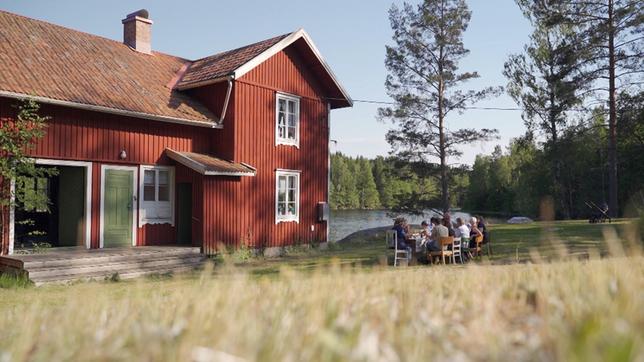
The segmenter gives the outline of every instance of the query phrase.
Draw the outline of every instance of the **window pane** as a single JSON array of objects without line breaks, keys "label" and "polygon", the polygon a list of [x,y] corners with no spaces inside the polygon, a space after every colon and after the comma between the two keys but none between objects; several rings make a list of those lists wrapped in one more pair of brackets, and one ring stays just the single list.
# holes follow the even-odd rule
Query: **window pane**
[{"label": "window pane", "polygon": [[295,102],[293,101],[289,101],[288,104],[288,112],[291,113],[295,113]]},{"label": "window pane", "polygon": [[282,99],[281,98],[278,102],[279,106],[279,112],[285,112],[286,110],[286,105],[285,107],[286,100]]},{"label": "window pane", "polygon": [[296,206],[295,202],[290,202],[288,205],[288,215],[292,215],[292,216],[296,215]]},{"label": "window pane", "polygon": [[296,116],[293,114],[289,114],[288,119],[288,126],[293,127],[297,126],[296,125]]},{"label": "window pane", "polygon": [[295,191],[294,189],[290,189],[288,192],[288,201],[295,201],[296,199],[295,195]]},{"label": "window pane", "polygon": [[158,173],[159,178],[158,187],[158,201],[168,201],[170,200],[169,193],[169,172],[164,170],[160,170]]},{"label": "window pane", "polygon": [[284,203],[279,203],[278,206],[278,216],[282,216],[286,215],[286,204]]},{"label": "window pane", "polygon": [[164,170],[159,170],[158,174],[159,178],[159,185],[165,185],[167,186],[169,182],[169,172]]},{"label": "window pane", "polygon": [[156,174],[154,170],[144,170],[144,201],[155,201],[155,182]]},{"label": "window pane", "polygon": [[295,129],[294,127],[288,127],[288,137],[286,138],[294,140],[296,139],[295,134],[296,134]]},{"label": "window pane", "polygon": [[296,184],[296,177],[294,176],[290,176],[289,179],[289,188],[295,188]]},{"label": "window pane", "polygon": [[278,130],[279,138],[285,138],[286,129],[287,128],[283,126],[279,126]]},{"label": "window pane", "polygon": [[279,176],[279,180],[278,185],[279,190],[285,190],[286,188],[286,181],[287,177],[285,176]]},{"label": "window pane", "polygon": [[278,123],[280,126],[285,125],[285,113],[280,112],[278,115]]},{"label": "window pane", "polygon": [[285,196],[286,198],[286,194],[285,190],[281,189],[278,192],[278,202],[282,202],[286,201]]}]

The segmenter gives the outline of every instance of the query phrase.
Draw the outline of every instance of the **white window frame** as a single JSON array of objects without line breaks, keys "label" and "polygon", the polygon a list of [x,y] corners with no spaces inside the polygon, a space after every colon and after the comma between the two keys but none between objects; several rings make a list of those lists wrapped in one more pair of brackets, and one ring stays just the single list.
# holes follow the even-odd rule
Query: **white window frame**
[{"label": "white window frame", "polygon": [[[281,145],[296,146],[294,147],[299,148],[300,140],[300,130],[301,114],[300,97],[288,94],[278,92],[276,93],[275,110],[275,132],[276,146]],[[296,108],[296,126],[295,139],[283,138],[279,137],[279,101],[284,99],[287,103],[286,109],[287,113],[286,117],[287,135],[288,133],[288,101],[292,101],[295,102]]]},{"label": "white window frame", "polygon": [[[300,200],[301,186],[300,179],[301,171],[297,170],[289,170],[277,169],[275,173],[275,223],[277,224],[281,222],[294,222],[299,223],[300,207]],[[281,216],[278,212],[279,200],[279,178],[282,176],[292,176],[296,177],[296,193],[295,197],[296,211],[295,215],[285,215]],[[288,196],[288,190],[286,194],[287,201],[286,199],[287,205],[289,201]],[[288,180],[287,183],[288,186]]]},{"label": "white window frame", "polygon": [[[139,186],[139,225],[141,226],[147,224],[169,224],[174,226],[175,222],[175,176],[174,167],[170,166],[148,165],[140,165]],[[144,178],[146,170],[155,170],[155,199],[158,199],[158,171],[168,171],[169,191],[169,199],[171,214],[170,218],[147,218],[144,211],[147,205],[145,204],[167,202],[165,201],[144,201],[144,187],[145,185]]]}]

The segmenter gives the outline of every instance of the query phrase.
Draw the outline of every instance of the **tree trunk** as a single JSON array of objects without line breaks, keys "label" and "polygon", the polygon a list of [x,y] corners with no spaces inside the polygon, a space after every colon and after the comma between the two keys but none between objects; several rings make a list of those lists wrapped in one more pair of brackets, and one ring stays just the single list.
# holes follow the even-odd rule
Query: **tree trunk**
[{"label": "tree trunk", "polygon": [[614,39],[615,35],[613,0],[608,0],[608,27],[609,77],[609,142],[608,146],[609,176],[609,214],[613,217],[618,217],[618,188],[617,159],[616,108],[616,103],[615,66],[616,68]]},{"label": "tree trunk", "polygon": [[443,91],[443,83],[441,79],[439,83],[438,103],[439,101],[438,111],[439,131],[440,168],[441,194],[441,205],[443,213],[449,211],[448,177],[447,173],[446,152],[445,140],[444,123],[444,117],[443,102],[444,98]]}]

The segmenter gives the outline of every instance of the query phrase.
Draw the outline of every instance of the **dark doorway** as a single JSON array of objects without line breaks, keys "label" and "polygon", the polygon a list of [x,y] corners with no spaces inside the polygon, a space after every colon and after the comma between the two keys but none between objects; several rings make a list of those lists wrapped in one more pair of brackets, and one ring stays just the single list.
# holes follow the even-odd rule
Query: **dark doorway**
[{"label": "dark doorway", "polygon": [[189,183],[178,183],[177,186],[177,243],[184,245],[192,245],[192,185]]},{"label": "dark doorway", "polygon": [[[58,172],[55,176],[35,178],[25,181],[25,192],[37,193],[46,196],[47,202],[22,205],[16,209],[15,230],[15,240],[14,244],[16,249],[33,247],[37,244],[46,243],[54,247],[63,246],[80,246],[85,244],[85,192],[86,188],[85,181],[85,167],[61,166],[55,166]],[[42,167],[55,167],[53,166],[38,166]]]}]

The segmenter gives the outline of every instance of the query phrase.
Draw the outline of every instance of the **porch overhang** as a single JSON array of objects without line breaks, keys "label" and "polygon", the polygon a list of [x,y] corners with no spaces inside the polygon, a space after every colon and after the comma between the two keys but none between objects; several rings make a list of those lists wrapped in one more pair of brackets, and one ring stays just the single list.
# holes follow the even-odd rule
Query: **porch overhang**
[{"label": "porch overhang", "polygon": [[256,176],[256,169],[248,164],[242,163],[237,163],[225,160],[209,155],[191,152],[181,152],[166,148],[165,151],[168,157],[181,164],[203,175],[210,176],[231,176],[235,177],[246,176]]}]

